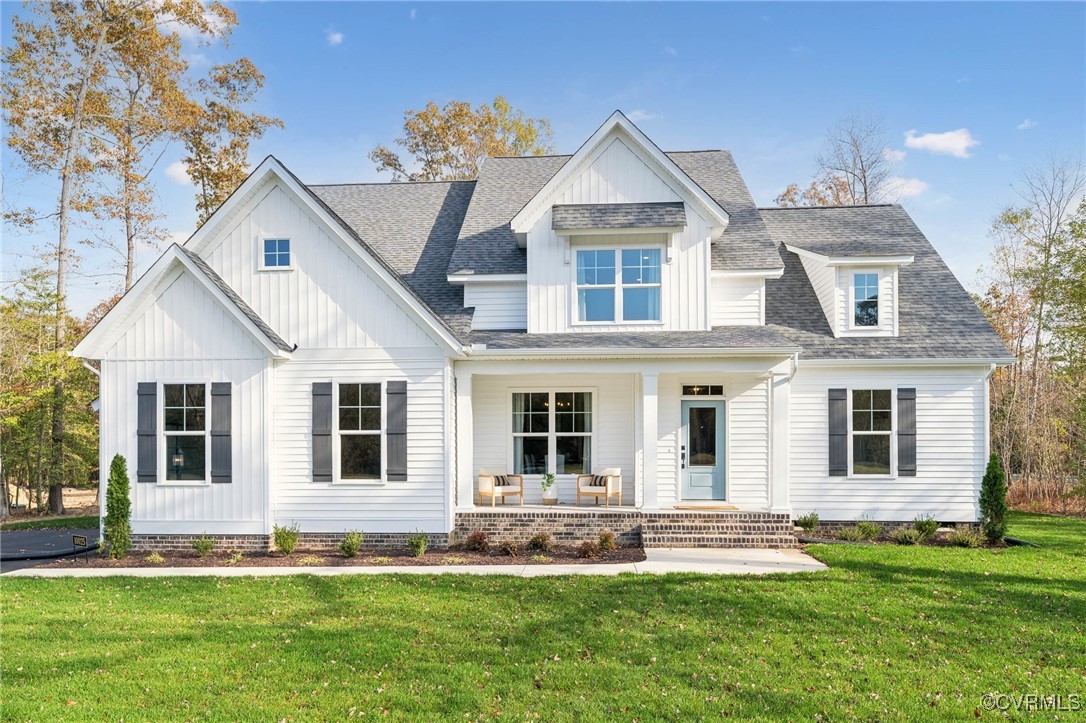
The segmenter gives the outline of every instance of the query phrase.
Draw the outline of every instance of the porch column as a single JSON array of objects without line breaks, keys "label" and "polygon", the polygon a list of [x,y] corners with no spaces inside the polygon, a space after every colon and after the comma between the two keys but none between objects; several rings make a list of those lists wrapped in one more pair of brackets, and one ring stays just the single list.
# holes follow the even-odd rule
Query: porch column
[{"label": "porch column", "polygon": [[455,372],[456,389],[455,426],[456,472],[456,510],[463,511],[474,509],[473,420],[472,395],[472,372],[457,368]]},{"label": "porch column", "polygon": [[770,488],[769,492],[770,504],[770,512],[777,513],[791,514],[792,510],[790,502],[789,485],[789,437],[790,421],[789,416],[791,375],[786,371],[782,373],[775,371],[769,380],[770,386]]},{"label": "porch column", "polygon": [[642,509],[655,510],[659,508],[658,493],[658,448],[659,444],[658,427],[658,372],[643,372],[641,376],[642,386],[642,442],[643,452],[642,477],[640,481],[642,488]]}]

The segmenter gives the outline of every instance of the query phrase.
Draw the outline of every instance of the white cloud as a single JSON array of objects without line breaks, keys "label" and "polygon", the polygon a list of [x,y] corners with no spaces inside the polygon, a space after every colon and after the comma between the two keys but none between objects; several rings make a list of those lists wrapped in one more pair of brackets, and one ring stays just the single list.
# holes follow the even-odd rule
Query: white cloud
[{"label": "white cloud", "polygon": [[326,41],[329,46],[339,46],[344,40],[344,33],[330,29],[326,30]]},{"label": "white cloud", "polygon": [[907,153],[901,150],[889,148],[885,148],[883,151],[884,158],[892,163],[901,162],[906,157]]},{"label": "white cloud", "polygon": [[679,54],[677,50],[673,47],[669,46],[665,46],[663,50],[663,54],[672,57],[677,57]]},{"label": "white cloud", "polygon": [[635,122],[651,120],[655,118],[657,114],[650,113],[642,109],[637,109],[626,115],[631,121]]},{"label": "white cloud", "polygon": [[416,20],[417,16],[417,9],[413,8],[410,11],[409,16],[412,21]]},{"label": "white cloud", "polygon": [[911,179],[894,176],[888,179],[888,189],[890,197],[902,200],[916,197],[922,194],[931,187],[928,183],[918,179]]},{"label": "white cloud", "polygon": [[997,156],[997,160],[1002,161],[1006,161],[1010,160],[1011,157],[1007,154],[1003,153],[999,153]]},{"label": "white cloud", "polygon": [[165,174],[169,180],[181,185],[191,185],[191,180],[187,173],[184,163],[180,161],[176,161],[165,168]]},{"label": "white cloud", "polygon": [[[184,41],[201,41],[212,35],[221,35],[227,26],[223,19],[209,10],[204,10],[203,19],[208,26],[211,33],[204,33],[190,25],[184,24],[177,20],[175,15],[168,13],[161,14],[163,31],[168,34],[175,33]],[[207,2],[201,3],[206,6]]]},{"label": "white cloud", "polygon": [[925,150],[935,154],[950,155],[960,158],[967,158],[971,156],[969,149],[981,143],[973,137],[968,129],[963,128],[940,133],[928,133],[920,135],[914,130],[910,130],[905,133],[905,143],[906,147],[918,150]]},{"label": "white cloud", "polygon": [[1037,122],[1027,118],[1017,125],[1017,130],[1026,130],[1035,127],[1037,124]]}]

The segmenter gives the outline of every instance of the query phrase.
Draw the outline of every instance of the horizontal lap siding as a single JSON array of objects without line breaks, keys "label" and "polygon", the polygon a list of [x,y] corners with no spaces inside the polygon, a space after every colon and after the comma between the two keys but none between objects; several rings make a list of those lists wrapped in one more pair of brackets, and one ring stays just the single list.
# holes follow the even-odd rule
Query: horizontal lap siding
[{"label": "horizontal lap siding", "polygon": [[527,328],[527,289],[526,282],[512,282],[510,283],[466,283],[464,290],[464,307],[474,307],[472,322],[472,330],[523,330]]},{"label": "horizontal lap siding", "polygon": [[[414,360],[292,361],[276,369],[274,446],[276,451],[274,517],[279,524],[299,523],[304,532],[335,532],[353,529],[376,532],[399,532],[408,531],[445,532],[446,506],[445,359],[431,358]],[[378,486],[312,482],[312,383],[335,380],[380,381],[407,380],[407,481],[389,481]]]},{"label": "horizontal lap siding", "polygon": [[[512,422],[510,416],[511,389],[522,388],[559,391],[575,387],[590,387],[596,389],[595,447],[592,455],[594,468],[620,467],[623,475],[623,504],[633,505],[635,488],[634,411],[634,375],[603,375],[579,374],[571,375],[494,376],[475,375],[472,384],[474,430],[473,473],[476,477],[481,467],[509,468]],[[576,502],[575,476],[558,475],[559,501],[572,504]],[[538,476],[526,480],[526,503],[539,503],[542,496]]]},{"label": "horizontal lap siding", "polygon": [[836,282],[836,276],[833,268],[802,255],[800,259],[816,294],[827,321],[835,332],[839,332],[842,328],[840,318],[843,313],[840,309],[843,303],[839,297]]},{"label": "horizontal lap siding", "polygon": [[[970,370],[936,369],[862,370],[858,369],[820,370],[802,367],[794,378],[791,399],[791,504],[796,515],[815,510],[824,520],[855,519],[865,515],[874,519],[909,520],[919,514],[930,514],[943,521],[972,521],[976,519],[976,501],[985,463],[986,448],[984,367]],[[892,479],[856,479],[828,476],[827,427],[827,389],[840,387],[867,388],[916,387],[917,449],[917,476]]]},{"label": "horizontal lap siding", "polygon": [[762,296],[764,283],[761,278],[713,278],[712,283],[712,326],[755,325],[762,325]]}]

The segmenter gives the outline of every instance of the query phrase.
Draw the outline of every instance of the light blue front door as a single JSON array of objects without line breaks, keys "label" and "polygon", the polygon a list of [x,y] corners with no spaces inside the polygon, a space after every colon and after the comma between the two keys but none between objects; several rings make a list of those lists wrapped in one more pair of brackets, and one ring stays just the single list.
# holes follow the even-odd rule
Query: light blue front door
[{"label": "light blue front door", "polygon": [[683,500],[725,500],[725,403],[721,401],[682,401],[682,437],[680,453],[681,469],[681,491]]}]

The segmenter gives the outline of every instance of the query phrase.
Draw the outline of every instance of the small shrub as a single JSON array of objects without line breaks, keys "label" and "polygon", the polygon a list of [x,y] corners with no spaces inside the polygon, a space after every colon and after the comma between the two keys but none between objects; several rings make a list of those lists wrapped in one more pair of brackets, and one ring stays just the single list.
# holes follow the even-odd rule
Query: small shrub
[{"label": "small shrub", "polygon": [[195,539],[190,543],[199,558],[203,558],[210,554],[214,548],[215,544],[214,540],[205,534]]},{"label": "small shrub", "polygon": [[373,559],[373,563],[379,565],[383,565],[387,564],[391,562],[391,558],[387,556],[379,556],[374,558]]},{"label": "small shrub", "polygon": [[853,542],[865,540],[864,533],[860,530],[858,525],[851,526],[842,528],[837,531],[837,538],[844,541],[851,541]]},{"label": "small shrub", "polygon": [[132,533],[130,520],[131,514],[130,482],[125,458],[118,453],[112,458],[106,492],[106,513],[103,524],[108,557],[115,559],[123,559],[131,548],[131,537]]},{"label": "small shrub", "polygon": [[866,541],[871,541],[877,538],[882,533],[882,526],[870,520],[861,520],[855,525],[860,535],[860,539]]},{"label": "small shrub", "polygon": [[347,558],[353,558],[357,556],[362,546],[364,539],[364,533],[360,531],[351,531],[346,533],[340,543],[339,548],[340,552]]},{"label": "small shrub", "polygon": [[227,561],[226,565],[234,566],[240,563],[244,558],[243,552],[236,551],[231,554]]},{"label": "small shrub", "polygon": [[445,563],[455,565],[465,564],[471,561],[469,559],[464,557],[451,555],[444,558]]},{"label": "small shrub", "polygon": [[504,541],[498,545],[499,552],[504,555],[511,557],[518,557],[519,553],[519,547],[516,542],[508,541]]},{"label": "small shrub", "polygon": [[983,479],[979,501],[982,525],[985,535],[989,541],[997,542],[1003,539],[1007,530],[1007,525],[1005,517],[1007,512],[1007,504],[1006,499],[1007,489],[1003,470],[999,455],[994,453],[990,457]]},{"label": "small shrub", "polygon": [[949,541],[955,546],[969,548],[977,548],[982,544],[983,537],[980,533],[974,530],[966,528],[958,528],[953,531],[949,537]]},{"label": "small shrub", "polygon": [[161,554],[156,551],[152,551],[145,559],[147,563],[152,564],[159,565],[165,563],[165,558]]},{"label": "small shrub", "polygon": [[428,544],[428,534],[421,532],[416,532],[408,536],[407,545],[414,557],[421,557],[426,551]]},{"label": "small shrub", "polygon": [[595,540],[585,540],[578,545],[577,550],[577,556],[584,559],[597,559],[602,555],[602,551],[599,542]]},{"label": "small shrub", "polygon": [[489,536],[484,532],[480,530],[470,532],[462,545],[464,549],[475,552],[484,552],[488,550],[490,545]]},{"label": "small shrub", "polygon": [[286,555],[292,554],[296,547],[300,536],[300,527],[296,522],[288,526],[283,526],[275,525],[273,529],[273,539],[275,548]]},{"label": "small shrub", "polygon": [[323,560],[321,557],[314,555],[306,555],[297,559],[296,564],[303,566],[318,566],[323,564]]},{"label": "small shrub", "polygon": [[811,512],[797,518],[794,522],[798,526],[808,535],[812,535],[818,526],[820,521],[819,515],[815,512]]},{"label": "small shrub", "polygon": [[554,549],[554,541],[552,537],[549,533],[544,532],[534,535],[527,544],[527,549],[533,551],[545,553],[550,552]]},{"label": "small shrub", "polygon": [[900,545],[910,546],[920,544],[924,539],[921,532],[914,528],[901,528],[891,533],[891,539],[896,543]]},{"label": "small shrub", "polygon": [[617,549],[617,538],[614,532],[609,530],[605,530],[599,533],[598,541],[601,551],[612,551]]},{"label": "small shrub", "polygon": [[540,564],[549,563],[551,559],[550,557],[544,554],[534,554],[529,558],[531,562]]},{"label": "small shrub", "polygon": [[915,518],[913,523],[913,527],[921,536],[924,541],[935,534],[939,527],[939,523],[935,519],[928,515],[923,515]]}]

